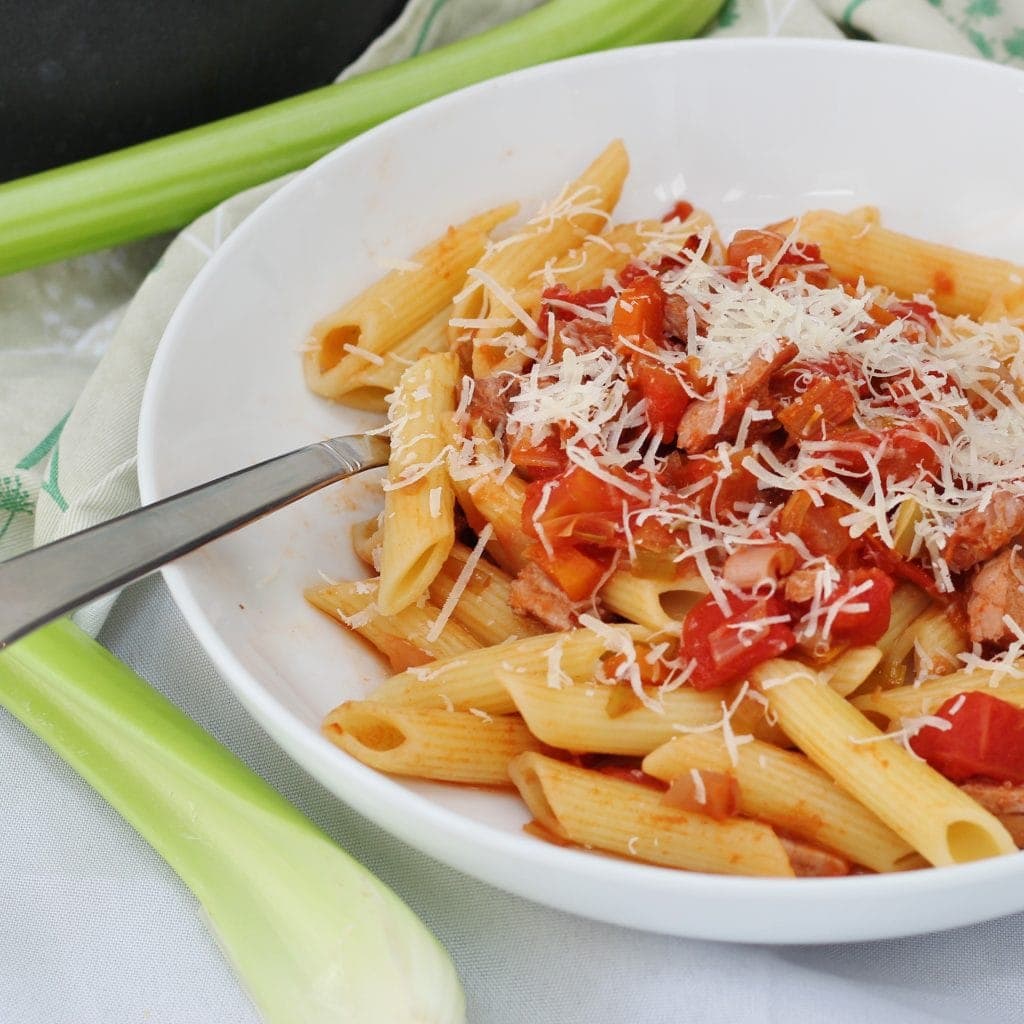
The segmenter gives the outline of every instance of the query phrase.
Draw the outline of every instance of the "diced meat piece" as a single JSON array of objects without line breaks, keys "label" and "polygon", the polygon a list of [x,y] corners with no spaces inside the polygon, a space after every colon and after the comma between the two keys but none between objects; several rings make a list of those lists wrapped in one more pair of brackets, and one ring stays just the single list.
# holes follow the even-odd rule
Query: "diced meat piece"
[{"label": "diced meat piece", "polygon": [[563,346],[580,354],[611,346],[612,332],[609,324],[580,317],[561,327],[560,338]]},{"label": "diced meat piece", "polygon": [[811,601],[816,593],[819,571],[812,569],[800,569],[786,576],[784,595],[787,602],[799,604]]},{"label": "diced meat piece", "polygon": [[724,410],[720,409],[721,399],[713,392],[705,399],[691,403],[682,416],[678,430],[677,445],[693,455],[707,450],[720,440],[734,439],[743,411],[760,392],[765,389],[774,373],[798,354],[797,345],[786,341],[770,359],[759,355],[754,357],[747,368],[729,382],[724,401]]},{"label": "diced meat piece", "polygon": [[510,400],[518,393],[519,385],[517,380],[509,374],[495,374],[497,375],[475,379],[473,393],[468,409],[469,415],[480,420],[494,432],[504,430],[509,410]]},{"label": "diced meat piece", "polygon": [[971,579],[967,593],[968,638],[975,643],[1010,643],[1016,638],[1005,622],[1005,616],[1024,626],[1024,568],[1018,548],[1012,548],[997,555],[981,567]]},{"label": "diced meat piece", "polygon": [[682,340],[686,339],[688,330],[687,317],[688,304],[682,296],[671,294],[665,298],[664,313],[664,319],[666,334]]},{"label": "diced meat piece", "polygon": [[807,842],[787,836],[779,835],[780,840],[788,856],[795,874],[799,877],[832,877],[849,875],[851,870],[851,863],[843,857]]},{"label": "diced meat piece", "polygon": [[729,583],[741,589],[752,590],[765,581],[776,582],[790,571],[795,563],[797,551],[789,545],[784,543],[775,543],[762,546],[752,546],[739,549],[727,557],[722,567],[723,578]]},{"label": "diced meat piece", "polygon": [[943,556],[952,571],[959,572],[969,569],[999,552],[1015,538],[1024,532],[1024,495],[997,490],[984,510],[969,511],[960,517],[944,549]]},{"label": "diced meat piece", "polygon": [[991,813],[998,816],[1009,815],[1024,815],[1024,785],[986,780],[964,782],[959,788]]},{"label": "diced meat piece", "polygon": [[510,588],[510,606],[514,611],[531,615],[554,631],[563,631],[571,628],[574,622],[573,605],[568,595],[535,564],[529,563],[519,573]]},{"label": "diced meat piece", "polygon": [[998,818],[1010,834],[1017,848],[1024,848],[1024,786],[985,780],[979,780],[965,783],[960,786],[961,790]]}]

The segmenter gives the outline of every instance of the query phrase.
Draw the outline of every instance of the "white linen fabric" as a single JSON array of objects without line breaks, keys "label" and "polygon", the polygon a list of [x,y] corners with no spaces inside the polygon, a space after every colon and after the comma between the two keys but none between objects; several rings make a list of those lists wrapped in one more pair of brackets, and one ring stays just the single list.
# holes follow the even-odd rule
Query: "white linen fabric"
[{"label": "white linen fabric", "polygon": [[[928,937],[842,946],[769,948],[686,941],[598,924],[535,905],[476,882],[409,849],[340,804],[281,753],[239,707],[193,638],[158,578],[129,587],[110,612],[111,600],[95,604],[79,618],[101,640],[269,781],[407,900],[450,950],[465,985],[473,1024],[660,1024],[778,1022],[1009,1022],[1024,1019],[1023,916]],[[61,761],[10,717],[0,712],[0,750],[4,750],[0,813],[6,831],[0,853],[0,1024],[250,1024],[258,1019],[202,921],[200,907],[156,854]],[[186,286],[225,237],[279,182],[234,197],[181,233],[153,266],[169,239],[157,239],[0,279],[0,558],[111,517],[136,505],[135,434],[143,383],[163,327]],[[1024,0],[728,0],[712,31],[725,35],[836,35],[849,30],[883,40],[977,55],[1024,67]],[[411,0],[398,22],[346,74],[391,62],[481,29],[536,6],[537,0]]]}]

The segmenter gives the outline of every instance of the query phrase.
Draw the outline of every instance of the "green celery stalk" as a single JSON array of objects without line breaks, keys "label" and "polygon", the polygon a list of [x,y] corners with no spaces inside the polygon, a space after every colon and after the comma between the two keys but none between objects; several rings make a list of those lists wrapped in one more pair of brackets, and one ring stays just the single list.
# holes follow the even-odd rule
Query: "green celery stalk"
[{"label": "green celery stalk", "polygon": [[0,653],[0,702],[81,774],[107,800],[156,848],[197,896],[253,1000],[269,1024],[317,1024],[342,1021],[442,1024],[464,1020],[463,996],[451,960],[419,920],[394,893],[339,848],[280,795],[110,653],[65,619],[40,630]]},{"label": "green celery stalk", "polygon": [[0,185],[0,275],[178,227],[234,193],[304,166],[359,133],[407,109],[467,85],[523,67],[600,49],[693,36],[706,25],[724,0],[553,0],[495,29],[380,70],[216,122],[85,161]]}]

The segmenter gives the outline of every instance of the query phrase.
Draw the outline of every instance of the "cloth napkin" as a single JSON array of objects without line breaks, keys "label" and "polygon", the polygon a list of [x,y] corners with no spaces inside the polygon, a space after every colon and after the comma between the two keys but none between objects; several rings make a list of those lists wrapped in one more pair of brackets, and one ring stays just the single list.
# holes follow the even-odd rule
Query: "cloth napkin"
[{"label": "cloth napkin", "polygon": [[[464,982],[473,1024],[659,1024],[833,1021],[914,1024],[938,1021],[1009,1022],[1024,1018],[1023,915],[938,935],[894,941],[817,948],[730,946],[651,935],[596,923],[540,907],[467,878],[396,841],[342,805],[276,749],[237,704],[189,632],[158,577],[130,587],[117,602],[98,602],[78,620],[276,787],[408,901],[451,951]],[[0,713],[0,742],[5,768],[0,804],[6,839],[0,846],[0,1021],[4,1024],[255,1024],[257,1017],[201,921],[198,906],[156,854],[58,758],[9,717]],[[231,231],[281,182],[235,196],[180,233],[0,279],[0,559],[136,507],[135,437],[142,390],[161,331],[188,284]],[[720,35],[855,35],[980,57],[1024,67],[1024,0],[728,0],[710,33]],[[381,66],[496,24],[536,5],[537,0],[411,0],[396,23],[345,74]]]}]

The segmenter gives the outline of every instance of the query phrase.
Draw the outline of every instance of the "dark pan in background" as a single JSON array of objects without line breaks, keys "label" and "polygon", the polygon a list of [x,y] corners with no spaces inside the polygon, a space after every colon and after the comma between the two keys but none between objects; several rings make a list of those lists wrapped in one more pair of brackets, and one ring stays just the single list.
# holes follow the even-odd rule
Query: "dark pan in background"
[{"label": "dark pan in background", "polygon": [[405,0],[75,0],[0,0],[0,182],[71,162],[256,107],[328,83],[399,15]]}]

